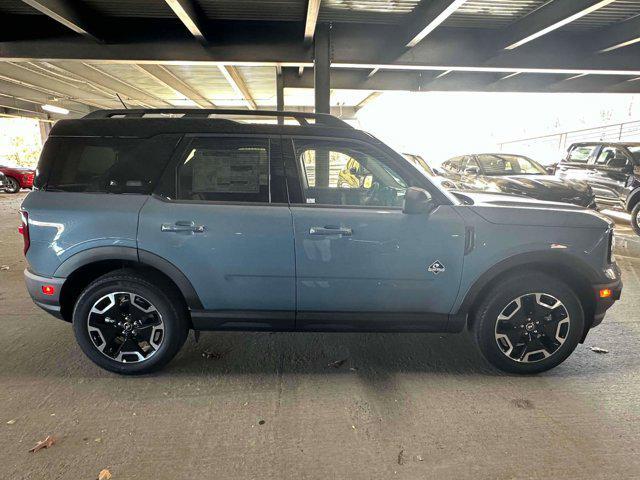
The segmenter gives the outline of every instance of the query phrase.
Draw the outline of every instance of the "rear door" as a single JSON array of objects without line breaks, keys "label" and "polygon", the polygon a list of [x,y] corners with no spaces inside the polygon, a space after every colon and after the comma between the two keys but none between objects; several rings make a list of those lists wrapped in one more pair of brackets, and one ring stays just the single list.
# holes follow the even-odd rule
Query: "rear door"
[{"label": "rear door", "polygon": [[[291,159],[295,173],[289,181],[296,242],[297,302],[297,329],[357,329],[394,330],[401,329],[442,330],[457,293],[461,275],[465,230],[462,220],[450,205],[441,205],[429,214],[403,214],[402,207],[407,186],[417,186],[414,181],[420,174],[404,161],[395,163],[384,153],[368,144],[354,140],[310,138],[284,139],[282,144],[291,149],[287,159]],[[350,182],[340,181],[346,173],[353,177]]]},{"label": "rear door", "polygon": [[626,185],[628,177],[633,171],[634,159],[624,148],[614,145],[603,146],[593,164],[593,170],[589,178],[589,182],[593,189],[599,203],[603,205],[619,206],[623,205],[627,194]]},{"label": "rear door", "polygon": [[140,214],[138,245],[142,256],[147,251],[169,261],[184,273],[192,284],[204,307],[205,312],[195,312],[194,317],[206,327],[227,328],[289,328],[293,327],[295,307],[295,266],[292,219],[286,196],[281,154],[281,145],[279,136],[193,136],[186,138],[165,174],[155,195],[148,200]]}]

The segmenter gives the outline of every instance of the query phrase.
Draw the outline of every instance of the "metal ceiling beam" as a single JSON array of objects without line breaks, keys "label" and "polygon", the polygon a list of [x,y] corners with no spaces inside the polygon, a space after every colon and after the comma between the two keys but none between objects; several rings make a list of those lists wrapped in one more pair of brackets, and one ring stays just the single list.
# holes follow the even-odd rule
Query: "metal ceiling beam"
[{"label": "metal ceiling beam", "polygon": [[513,24],[508,29],[505,33],[504,49],[512,50],[545,35],[616,1],[617,0],[552,0],[542,6]]},{"label": "metal ceiling beam", "polygon": [[[348,70],[333,70],[331,80],[333,89],[352,89],[384,91],[412,91],[416,92],[435,91],[522,92],[552,92],[557,91],[581,93],[596,93],[609,92],[640,93],[640,81],[620,85],[620,77],[610,76],[586,83],[563,82],[567,85],[560,87],[553,87],[565,76],[561,74],[537,73],[524,74],[501,81],[496,81],[501,77],[493,72],[482,72],[474,73],[460,72],[438,79],[413,71],[381,71],[372,78],[362,81],[361,73]],[[300,78],[294,69],[283,69],[284,88],[313,88],[313,72],[307,72]]]},{"label": "metal ceiling beam", "polygon": [[140,64],[142,65],[137,65],[139,69],[166,86],[182,95],[195,103],[200,107],[205,108],[215,107],[215,105],[175,75],[166,67],[162,65],[150,64]]},{"label": "metal ceiling beam", "polygon": [[406,44],[406,48],[413,48],[438,27],[461,6],[467,1],[465,0],[431,0],[433,1],[423,2],[417,7],[413,13],[407,31],[411,33]]},{"label": "metal ceiling beam", "polygon": [[[0,91],[3,95],[41,105],[54,102],[54,101],[51,95],[42,92],[31,88],[4,80],[0,80]],[[85,114],[90,112],[91,110],[88,106],[75,102],[67,100],[59,100],[55,103],[73,112],[80,114]]]},{"label": "metal ceiling beam", "polygon": [[201,20],[202,16],[198,6],[193,0],[165,0],[168,5],[189,31],[201,44],[206,45],[208,42],[206,35],[206,31]]},{"label": "metal ceiling beam", "polygon": [[125,100],[132,101],[144,107],[162,107],[171,106],[170,103],[149,94],[123,81],[92,65],[74,61],[64,61],[60,62],[56,62],[54,66],[64,71],[72,74],[90,83],[104,88],[118,95]]},{"label": "metal ceiling beam", "polygon": [[[415,47],[438,27],[460,7],[467,1],[465,0],[433,0],[420,3],[414,10],[408,22],[402,26],[401,30],[409,33],[401,39],[402,43],[391,47],[393,50],[385,56],[385,62],[389,63],[397,60],[402,54]],[[375,75],[379,69],[375,68],[369,72],[368,77]]]},{"label": "metal ceiling beam", "polygon": [[357,111],[373,101],[383,94],[383,92],[375,91],[368,95],[361,101],[355,106],[356,111]]},{"label": "metal ceiling beam", "polygon": [[596,38],[595,42],[597,50],[601,53],[606,53],[636,44],[640,42],[640,14],[624,22],[618,23],[595,34]]},{"label": "metal ceiling beam", "polygon": [[73,2],[69,0],[22,0],[23,2],[75,32],[95,41],[100,41],[100,38],[91,26],[92,22],[89,13],[83,8],[79,2]]},{"label": "metal ceiling beam", "polygon": [[242,97],[247,107],[251,110],[257,109],[257,106],[246,84],[235,66],[219,65],[219,69],[236,94]]},{"label": "metal ceiling beam", "polygon": [[318,19],[321,2],[321,0],[308,0],[307,10],[306,15],[304,35],[304,41],[306,45],[310,45],[314,38],[317,23]]},{"label": "metal ceiling beam", "polygon": [[78,87],[78,85],[64,81],[58,78],[38,72],[33,71],[23,66],[6,62],[0,62],[0,78],[5,80],[41,91],[57,97],[70,99],[80,103],[100,108],[113,108],[113,99],[107,98],[95,92]]},{"label": "metal ceiling beam", "polygon": [[26,101],[13,97],[7,96],[0,94],[0,107],[3,108],[15,110],[32,114],[42,117],[46,117],[45,113],[38,104]]}]

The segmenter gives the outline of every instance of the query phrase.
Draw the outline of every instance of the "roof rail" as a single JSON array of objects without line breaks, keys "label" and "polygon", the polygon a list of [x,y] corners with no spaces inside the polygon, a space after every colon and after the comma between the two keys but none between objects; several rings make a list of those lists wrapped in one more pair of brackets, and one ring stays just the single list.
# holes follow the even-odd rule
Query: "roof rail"
[{"label": "roof rail", "polygon": [[[289,117],[295,119],[301,126],[318,125],[340,128],[354,128],[344,121],[334,116],[327,114],[287,111],[253,110],[227,109],[207,109],[185,108],[160,108],[156,109],[107,109],[95,110],[82,118],[89,119],[126,118],[142,118],[146,115],[155,114],[182,114],[182,118],[207,118],[212,115],[231,115],[254,116],[277,117]],[[312,124],[307,120],[315,120]]]}]

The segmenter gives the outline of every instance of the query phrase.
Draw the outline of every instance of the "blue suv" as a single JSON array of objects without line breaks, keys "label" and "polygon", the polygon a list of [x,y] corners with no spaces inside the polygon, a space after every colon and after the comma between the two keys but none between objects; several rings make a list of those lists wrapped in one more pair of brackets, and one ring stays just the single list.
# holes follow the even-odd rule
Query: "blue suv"
[{"label": "blue suv", "polygon": [[[86,355],[100,367],[123,374],[145,373],[163,366],[180,350],[190,330],[457,332],[469,327],[484,357],[501,370],[520,373],[541,372],[562,363],[621,295],[620,272],[612,256],[613,224],[597,213],[577,206],[500,195],[447,193],[403,157],[373,137],[331,116],[288,112],[252,112],[228,110],[115,110],[94,112],[81,119],[56,122],[42,152],[33,190],[22,203],[22,232],[25,243],[27,288],[37,305],[72,324],[77,341]],[[357,170],[358,183],[338,181],[345,168]]]}]

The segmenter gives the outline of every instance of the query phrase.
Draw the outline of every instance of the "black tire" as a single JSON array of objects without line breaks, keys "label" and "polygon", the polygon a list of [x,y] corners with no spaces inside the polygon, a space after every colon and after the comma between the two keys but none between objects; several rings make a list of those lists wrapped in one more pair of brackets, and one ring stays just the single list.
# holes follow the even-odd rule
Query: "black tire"
[{"label": "black tire", "polygon": [[[574,291],[562,281],[541,273],[528,273],[511,275],[499,281],[485,296],[482,302],[475,311],[472,326],[473,337],[480,351],[487,361],[500,370],[511,373],[530,374],[542,372],[555,367],[561,363],[571,354],[578,344],[583,334],[585,322],[583,308]],[[552,310],[538,302],[553,303],[549,298],[560,301],[562,306]],[[531,315],[523,305],[533,302],[535,312]],[[529,339],[511,342],[511,335]],[[542,341],[555,347],[549,350],[542,345]],[[536,292],[548,295],[548,297],[535,297]],[[540,319],[541,325],[536,324],[535,319]],[[508,355],[525,358],[515,359]],[[504,318],[498,323],[501,314]],[[521,307],[517,307],[519,298]],[[541,349],[545,352],[535,353]],[[570,321],[566,322],[565,314]]]},{"label": "black tire", "polygon": [[[164,284],[161,280],[129,270],[119,270],[100,277],[87,286],[78,298],[73,311],[73,327],[76,339],[84,353],[97,365],[112,372],[131,375],[148,373],[159,369],[169,362],[178,352],[186,340],[189,329],[185,308],[181,300],[170,286]],[[95,344],[89,331],[89,316],[96,302],[112,295],[104,301],[111,302],[111,298],[116,299],[116,292],[127,292],[136,296],[135,302],[148,302],[159,316],[162,333],[158,346],[148,358],[128,363],[126,358],[118,360],[101,351]],[[133,335],[130,340],[135,342],[126,345],[137,345],[140,337]],[[100,342],[105,340],[101,334],[97,341]],[[118,317],[119,313],[115,311],[113,317]],[[118,336],[115,341],[125,337]],[[118,293],[122,298],[127,295]],[[122,342],[115,345],[127,344]],[[139,296],[143,300],[136,300]],[[104,326],[105,331],[108,326]]]},{"label": "black tire", "polygon": [[637,235],[640,235],[640,202],[638,202],[634,207],[631,212],[631,223],[632,227]]},{"label": "black tire", "polygon": [[5,192],[14,194],[19,192],[20,190],[20,185],[18,181],[15,178],[6,176],[6,181]]}]

